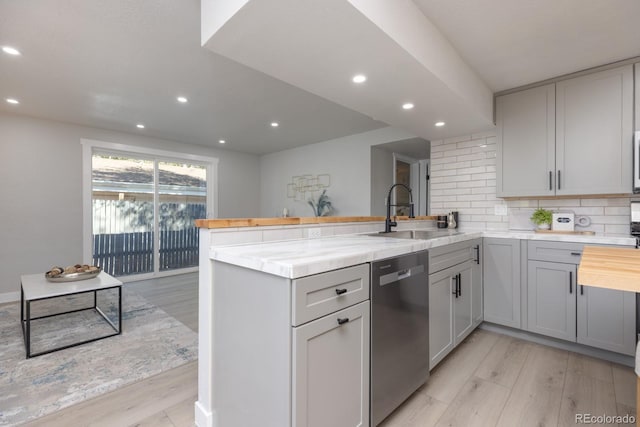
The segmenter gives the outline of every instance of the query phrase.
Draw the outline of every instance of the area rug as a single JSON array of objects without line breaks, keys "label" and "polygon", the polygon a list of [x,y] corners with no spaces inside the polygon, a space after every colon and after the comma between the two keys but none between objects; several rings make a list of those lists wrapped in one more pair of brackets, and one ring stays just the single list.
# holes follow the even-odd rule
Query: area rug
[{"label": "area rug", "polygon": [[[48,414],[195,360],[197,356],[197,334],[175,319],[137,294],[123,286],[123,334],[79,346],[31,358],[26,360],[22,330],[20,324],[20,303],[0,305],[0,426],[16,425]],[[94,337],[114,331],[94,310],[37,320],[32,323],[32,351],[36,352],[86,337]],[[34,303],[32,317],[88,306],[93,302],[84,295]],[[117,299],[115,291],[110,294],[102,292],[97,303],[110,319],[117,323]]]}]

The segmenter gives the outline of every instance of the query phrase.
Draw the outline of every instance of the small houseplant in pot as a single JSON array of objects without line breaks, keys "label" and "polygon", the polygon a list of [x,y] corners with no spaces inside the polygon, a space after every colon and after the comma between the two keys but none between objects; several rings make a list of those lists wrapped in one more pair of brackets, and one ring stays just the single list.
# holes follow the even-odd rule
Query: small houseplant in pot
[{"label": "small houseplant in pot", "polygon": [[541,208],[537,208],[533,213],[530,219],[533,223],[537,225],[538,229],[545,230],[551,229],[550,228],[552,220],[552,212],[553,211]]}]

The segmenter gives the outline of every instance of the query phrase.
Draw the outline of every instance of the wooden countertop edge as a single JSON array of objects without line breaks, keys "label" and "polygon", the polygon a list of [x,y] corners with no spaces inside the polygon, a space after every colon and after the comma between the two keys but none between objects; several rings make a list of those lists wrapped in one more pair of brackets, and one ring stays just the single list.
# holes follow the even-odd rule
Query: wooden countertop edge
[{"label": "wooden countertop edge", "polygon": [[640,292],[640,250],[631,248],[616,248],[585,246],[583,252],[578,270],[578,284],[586,286],[591,286],[625,291]]},{"label": "wooden countertop edge", "polygon": [[[378,216],[368,216],[340,217],[336,216],[334,217],[288,217],[266,218],[240,218],[218,219],[199,219],[195,221],[196,227],[213,229],[214,228],[255,227],[264,226],[289,225],[314,224],[346,223],[363,222],[384,221],[386,217]],[[437,216],[418,216],[413,220],[435,220]],[[394,217],[401,221],[410,219],[405,216]]]}]

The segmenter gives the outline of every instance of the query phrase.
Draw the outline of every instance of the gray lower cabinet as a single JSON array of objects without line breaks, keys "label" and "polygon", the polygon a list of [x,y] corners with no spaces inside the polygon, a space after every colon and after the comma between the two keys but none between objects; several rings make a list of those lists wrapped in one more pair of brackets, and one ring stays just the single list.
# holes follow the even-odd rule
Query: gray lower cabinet
[{"label": "gray lower cabinet", "polygon": [[542,241],[528,241],[528,248],[527,295],[528,331],[627,355],[635,355],[636,323],[635,293],[578,285],[577,269],[583,248],[583,244]]},{"label": "gray lower cabinet", "polygon": [[521,320],[520,299],[521,295],[520,276],[520,239],[483,238],[483,283],[484,293],[483,308],[485,321],[515,328],[521,328]]},{"label": "gray lower cabinet", "polygon": [[585,286],[580,286],[577,295],[577,342],[583,344],[628,355],[635,355],[636,341],[636,300],[635,293]]},{"label": "gray lower cabinet", "polygon": [[528,289],[527,293],[528,321],[528,329],[533,332],[565,340],[576,341],[576,288],[575,279],[576,265],[539,261],[528,261]]},{"label": "gray lower cabinet", "polygon": [[[429,281],[429,311],[430,335],[429,339],[430,369],[436,366],[445,356],[471,333],[482,321],[482,284],[481,263],[478,258],[482,250],[481,245],[481,238],[473,241],[462,242],[429,250],[430,262],[430,267],[439,271],[430,270]],[[457,254],[450,258],[449,266],[443,260],[446,253]]]},{"label": "gray lower cabinet", "polygon": [[294,357],[293,362],[293,425],[313,427],[336,426],[367,426],[362,409],[368,406],[369,390],[369,300],[328,316],[318,319],[294,329],[293,336]]},{"label": "gray lower cabinet", "polygon": [[214,375],[212,379],[219,426],[320,427],[328,426],[369,427],[370,335],[369,264],[364,264],[295,279],[289,279],[216,261],[213,266],[214,306],[214,342],[208,344],[215,348]]}]

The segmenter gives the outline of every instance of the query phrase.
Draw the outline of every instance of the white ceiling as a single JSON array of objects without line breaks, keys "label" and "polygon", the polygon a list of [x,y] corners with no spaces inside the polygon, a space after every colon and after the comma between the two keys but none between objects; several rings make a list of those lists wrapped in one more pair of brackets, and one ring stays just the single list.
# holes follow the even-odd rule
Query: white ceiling
[{"label": "white ceiling", "polygon": [[640,36],[638,32],[640,16],[640,0],[484,0],[480,1],[458,0],[412,0],[451,42],[466,61],[484,80],[494,92],[504,90],[633,57],[640,56]]},{"label": "white ceiling", "polygon": [[[406,80],[395,61],[410,61],[406,51],[399,47],[387,57],[363,40],[363,52],[371,56],[386,72],[375,77],[394,84],[382,84],[379,94],[372,92],[371,80],[367,89],[340,99],[313,91],[315,95],[206,50],[200,46],[200,3],[196,0],[67,0],[60,2],[37,0],[0,0],[0,45],[14,45],[24,53],[19,58],[0,54],[0,98],[14,97],[22,101],[17,107],[0,102],[0,110],[91,126],[261,154],[371,130],[386,125],[380,121],[409,129],[419,136],[432,139],[477,129],[486,117],[465,112],[464,97],[445,91],[443,84],[430,92],[427,86],[410,84],[431,74],[416,68]],[[412,0],[452,46],[451,54],[459,56],[487,87],[488,92],[497,91],[640,55],[637,32],[640,0]],[[412,91],[425,97],[427,105],[419,105],[411,115],[399,116],[395,104],[382,105],[385,99],[403,98]],[[345,87],[344,70],[355,69],[346,50],[341,56],[341,74],[326,65],[322,84],[326,87]],[[362,25],[361,16],[344,16],[343,27],[348,28],[350,19],[358,19],[360,33],[352,34],[357,39],[366,33],[387,49],[395,43]],[[439,134],[424,125],[452,110],[464,111]],[[272,58],[286,67],[297,59],[286,55]],[[180,94],[190,98],[187,105],[178,104],[174,98]],[[377,104],[375,109],[361,108],[354,112],[353,105]],[[407,3],[411,0],[374,0],[379,3],[392,2]],[[316,40],[331,36],[331,25]],[[282,124],[275,130],[268,125],[274,119]],[[134,127],[139,121],[147,126],[143,131]],[[217,141],[222,138],[229,142],[222,147]]]}]

